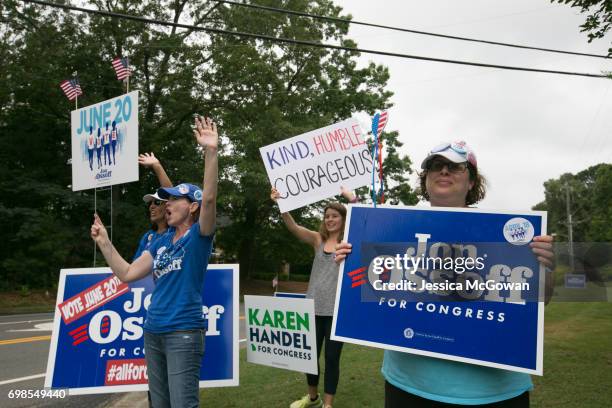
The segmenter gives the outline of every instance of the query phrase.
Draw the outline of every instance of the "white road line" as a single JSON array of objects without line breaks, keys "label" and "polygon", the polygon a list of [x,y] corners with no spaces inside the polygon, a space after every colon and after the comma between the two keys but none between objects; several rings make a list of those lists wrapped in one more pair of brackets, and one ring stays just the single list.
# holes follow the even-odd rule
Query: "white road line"
[{"label": "white road line", "polygon": [[45,323],[41,323],[34,325],[34,328],[22,329],[12,329],[6,331],[8,332],[17,332],[44,331],[52,331],[53,329],[53,322],[47,322]]},{"label": "white road line", "polygon": [[53,319],[40,319],[38,320],[21,321],[11,322],[4,322],[0,323],[0,325],[17,324],[29,323],[40,322],[53,322]]},{"label": "white road line", "polygon": [[29,380],[34,379],[41,378],[45,377],[45,373],[41,373],[43,374],[40,374],[24,377],[12,379],[8,380],[0,381],[0,386],[2,385],[20,382]]}]

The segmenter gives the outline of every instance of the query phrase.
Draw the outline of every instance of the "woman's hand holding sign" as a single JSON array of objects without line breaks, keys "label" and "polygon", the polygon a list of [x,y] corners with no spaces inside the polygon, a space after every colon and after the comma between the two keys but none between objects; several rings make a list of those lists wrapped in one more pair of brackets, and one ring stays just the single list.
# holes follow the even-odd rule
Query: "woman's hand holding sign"
[{"label": "woman's hand holding sign", "polygon": [[[555,267],[553,247],[552,243],[554,239],[551,235],[535,236],[530,244],[529,244],[534,254],[539,262],[546,267],[548,272],[553,272]],[[545,280],[545,304],[548,304],[552,298],[554,286],[554,278],[552,273],[546,273]]]},{"label": "woman's hand holding sign", "polygon": [[335,263],[339,263],[343,261],[352,251],[352,244],[351,244],[347,242],[341,242],[336,245],[335,259],[334,257]]},{"label": "woman's hand holding sign", "polygon": [[552,243],[554,239],[551,235],[543,235],[534,237],[532,242],[529,244],[538,261],[546,267],[554,270],[554,256],[553,247]]},{"label": "woman's hand holding sign", "polygon": [[276,188],[272,188],[271,191],[270,196],[271,200],[277,203],[279,198],[280,198],[280,193]]}]

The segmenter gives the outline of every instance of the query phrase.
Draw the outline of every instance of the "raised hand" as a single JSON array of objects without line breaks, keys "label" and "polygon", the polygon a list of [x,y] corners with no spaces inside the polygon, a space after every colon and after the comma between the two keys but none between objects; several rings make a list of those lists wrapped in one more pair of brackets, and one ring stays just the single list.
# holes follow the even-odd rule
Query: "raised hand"
[{"label": "raised hand", "polygon": [[196,140],[199,145],[205,148],[212,148],[216,149],[218,145],[218,135],[216,123],[212,121],[210,117],[202,118],[200,116],[196,116],[194,121],[195,123],[195,127],[193,131]]},{"label": "raised hand", "polygon": [[351,203],[353,203],[357,202],[357,198],[353,193],[352,191],[348,189],[343,186],[340,187],[341,194],[345,199]]},{"label": "raised hand", "polygon": [[140,154],[138,158],[138,163],[143,166],[146,167],[152,167],[156,165],[161,163],[159,161],[152,152],[148,153]]},{"label": "raised hand", "polygon": [[107,231],[98,215],[94,213],[94,221],[92,225],[90,234],[92,239],[99,245],[109,240],[108,239],[108,235]]},{"label": "raised hand", "polygon": [[270,197],[274,202],[277,202],[280,197],[280,194],[277,189],[273,187],[271,190]]}]

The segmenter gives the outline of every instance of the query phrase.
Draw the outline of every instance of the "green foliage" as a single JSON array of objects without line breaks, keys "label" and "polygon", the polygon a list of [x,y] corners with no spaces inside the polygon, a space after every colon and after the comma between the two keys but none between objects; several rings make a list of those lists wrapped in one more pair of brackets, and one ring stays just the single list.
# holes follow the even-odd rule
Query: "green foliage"
[{"label": "green foliage", "polygon": [[533,207],[533,209],[548,211],[549,232],[558,234],[560,241],[568,241],[567,212],[566,208],[567,188],[570,192],[570,209],[573,219],[573,239],[577,242],[612,242],[612,204],[611,200],[612,194],[612,164],[599,164],[582,171],[575,175],[568,173],[564,174],[558,179],[549,180],[544,183],[545,191],[545,200]]},{"label": "green foliage", "polygon": [[[356,64],[357,53],[287,45],[208,34],[187,29],[169,28],[52,9],[11,0],[2,2],[0,41],[0,216],[4,223],[0,236],[0,280],[3,288],[50,287],[56,283],[60,268],[92,266],[94,246],[88,234],[94,206],[94,191],[71,192],[69,112],[75,104],[66,100],[58,85],[76,69],[85,95],[79,98],[80,107],[118,96],[125,88],[116,78],[110,63],[115,56],[128,56],[135,71],[130,80],[131,90],[140,89],[140,152],[155,151],[173,181],[202,183],[202,156],[192,139],[191,125],[194,112],[213,116],[219,124],[222,137],[220,155],[219,213],[231,221],[217,233],[216,245],[223,249],[227,261],[239,261],[243,277],[256,272],[277,272],[283,259],[291,263],[292,270],[309,271],[313,251],[292,237],[281,222],[276,206],[269,200],[269,183],[259,153],[259,147],[344,119],[358,111],[372,112],[390,105],[391,92],[384,90],[389,76],[387,68],[371,63],[363,67]],[[119,2],[93,1],[75,4],[145,17],[290,38],[355,45],[347,36],[348,25],[266,13],[204,1],[149,1],[123,0]],[[157,181],[151,172],[141,171],[140,181],[97,193],[97,209],[105,223],[110,224],[112,200],[113,241],[121,254],[130,259],[141,234],[149,227],[141,196],[157,188]],[[408,157],[399,157],[397,135],[389,132],[386,136],[385,176],[389,183],[388,197],[394,202],[414,203],[414,196],[406,181],[411,168]],[[341,16],[341,9],[328,0],[291,0],[283,7],[318,14]],[[318,229],[320,204],[294,211],[295,220],[311,229]],[[278,0],[260,0],[258,4],[278,6]],[[97,264],[104,264],[98,252]]]},{"label": "green foliage", "polygon": [[[580,26],[582,32],[588,32],[589,43],[595,39],[604,38],[605,34],[609,31],[612,26],[612,1],[608,0],[552,0],[550,1],[564,4],[568,4],[572,7],[579,7],[581,13],[589,13],[586,18],[585,22]],[[608,55],[612,57],[612,46],[608,51]]]}]

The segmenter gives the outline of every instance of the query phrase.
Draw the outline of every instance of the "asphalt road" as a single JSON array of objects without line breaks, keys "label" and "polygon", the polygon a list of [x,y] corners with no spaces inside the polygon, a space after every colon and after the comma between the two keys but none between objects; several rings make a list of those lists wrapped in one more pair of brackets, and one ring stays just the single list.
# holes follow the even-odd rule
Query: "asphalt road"
[{"label": "asphalt road", "polygon": [[[44,378],[46,371],[52,328],[53,313],[40,313],[38,314],[25,314],[0,316],[0,408],[24,407],[83,407],[94,408],[111,407],[127,395],[125,393],[88,395],[84,396],[68,396],[64,398],[9,398],[10,390],[44,390]],[[240,308],[239,339],[245,339],[244,309],[241,303]],[[241,341],[240,346],[244,347],[245,343]]]},{"label": "asphalt road", "polygon": [[41,314],[25,314],[0,316],[0,406],[4,408],[15,407],[83,407],[94,408],[112,406],[114,401],[121,399],[126,394],[102,394],[82,396],[68,396],[64,398],[9,398],[10,390],[44,390],[44,376],[46,372],[53,318],[53,313],[43,313]]}]

